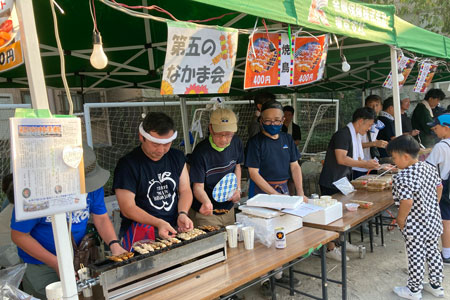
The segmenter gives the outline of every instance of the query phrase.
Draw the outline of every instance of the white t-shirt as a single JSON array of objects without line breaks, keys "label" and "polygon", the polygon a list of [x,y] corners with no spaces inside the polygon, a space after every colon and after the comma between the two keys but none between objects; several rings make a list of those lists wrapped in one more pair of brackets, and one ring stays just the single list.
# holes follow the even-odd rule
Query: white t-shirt
[{"label": "white t-shirt", "polygon": [[[377,136],[379,131],[375,126],[372,126],[371,131],[369,131],[369,133],[371,136],[372,141],[376,141]],[[370,147],[365,147],[367,148],[363,148],[363,154],[364,152],[363,159],[364,160],[371,160],[372,158],[370,154]],[[361,142],[362,144],[370,142],[369,141],[367,134],[363,134],[365,135],[360,135]],[[369,171],[368,170],[364,168],[354,167],[351,169],[358,171],[365,172]]]},{"label": "white t-shirt", "polygon": [[426,161],[431,164],[438,167],[441,179],[444,180],[448,179],[450,172],[450,138],[442,140],[434,146],[432,151],[428,157],[427,157]]}]

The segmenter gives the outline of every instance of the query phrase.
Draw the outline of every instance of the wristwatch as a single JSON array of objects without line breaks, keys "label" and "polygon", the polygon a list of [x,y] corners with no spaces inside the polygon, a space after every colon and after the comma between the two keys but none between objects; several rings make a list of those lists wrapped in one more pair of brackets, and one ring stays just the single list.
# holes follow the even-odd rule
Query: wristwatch
[{"label": "wristwatch", "polygon": [[187,217],[188,213],[184,211],[179,211],[178,213],[178,217],[179,216],[182,214],[186,215]]}]

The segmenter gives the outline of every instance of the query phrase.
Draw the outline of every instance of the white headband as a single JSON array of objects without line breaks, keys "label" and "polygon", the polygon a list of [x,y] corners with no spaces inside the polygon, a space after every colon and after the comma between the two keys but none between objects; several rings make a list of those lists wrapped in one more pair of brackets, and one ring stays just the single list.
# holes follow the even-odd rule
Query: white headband
[{"label": "white headband", "polygon": [[176,139],[177,137],[177,132],[176,130],[172,136],[172,137],[166,139],[162,139],[154,137],[148,133],[143,129],[143,124],[141,121],[141,124],[139,126],[139,133],[145,138],[155,143],[160,144],[166,144],[170,143]]}]

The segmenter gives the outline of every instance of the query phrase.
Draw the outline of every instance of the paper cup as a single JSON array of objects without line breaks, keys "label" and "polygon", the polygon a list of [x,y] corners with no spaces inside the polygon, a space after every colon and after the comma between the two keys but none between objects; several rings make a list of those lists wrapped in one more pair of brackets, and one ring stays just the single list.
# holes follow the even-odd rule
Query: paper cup
[{"label": "paper cup", "polygon": [[237,247],[238,235],[238,226],[236,225],[230,225],[226,226],[226,227],[228,243],[230,248],[235,248]]},{"label": "paper cup", "polygon": [[52,283],[48,285],[47,285],[45,289],[46,293],[47,300],[62,300],[63,298],[63,293],[62,286],[60,281]]},{"label": "paper cup", "polygon": [[254,248],[254,228],[252,227],[243,227],[242,230],[244,238],[244,243],[245,249],[250,250]]},{"label": "paper cup", "polygon": [[326,201],[328,201],[332,199],[332,197],[330,196],[321,196],[320,199]]}]

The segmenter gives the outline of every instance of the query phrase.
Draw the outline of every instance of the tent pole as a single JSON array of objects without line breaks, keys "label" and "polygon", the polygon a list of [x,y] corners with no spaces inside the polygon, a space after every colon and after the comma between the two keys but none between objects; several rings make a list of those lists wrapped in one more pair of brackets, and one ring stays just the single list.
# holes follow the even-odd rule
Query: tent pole
[{"label": "tent pole", "polygon": [[293,119],[292,122],[296,124],[298,124],[298,109],[297,94],[295,91],[292,95],[292,106],[294,109]]},{"label": "tent pole", "polygon": [[402,135],[401,116],[400,98],[399,91],[398,77],[398,73],[397,54],[395,49],[394,46],[390,46],[391,68],[392,72],[393,100],[394,110],[395,128],[395,132],[396,136],[398,136]]},{"label": "tent pole", "polygon": [[188,116],[187,111],[186,98],[181,97],[180,100],[180,105],[182,121],[183,132],[183,136],[185,143],[184,142],[185,148],[185,154],[188,154],[192,152],[192,148],[191,148],[189,132],[190,130]]},{"label": "tent pole", "polygon": [[[17,0],[16,3],[24,52],[24,57],[32,102],[33,109],[49,109],[47,94],[40,53],[32,0]],[[69,237],[66,217],[66,213],[59,213],[52,216],[52,226],[58,262],[59,273],[61,280],[64,299],[72,300],[73,299],[78,299],[77,287],[74,274],[73,258],[72,251],[67,250],[73,248]]]}]

